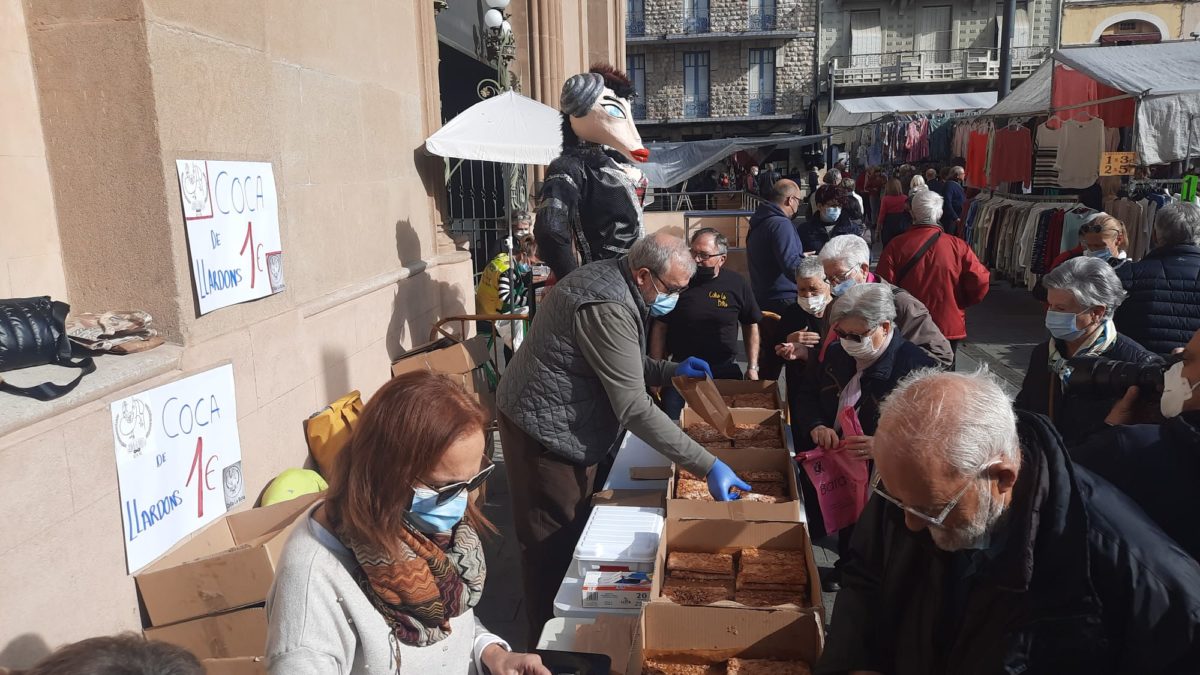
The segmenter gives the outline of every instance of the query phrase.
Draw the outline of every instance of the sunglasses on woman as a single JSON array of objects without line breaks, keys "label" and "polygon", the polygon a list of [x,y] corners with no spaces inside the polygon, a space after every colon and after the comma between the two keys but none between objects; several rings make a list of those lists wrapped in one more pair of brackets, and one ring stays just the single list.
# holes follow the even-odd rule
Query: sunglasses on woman
[{"label": "sunglasses on woman", "polygon": [[868,339],[877,327],[873,327],[864,334],[849,333],[837,328],[833,329],[838,338],[847,340],[851,342],[858,343]]},{"label": "sunglasses on woman", "polygon": [[485,458],[486,465],[473,477],[466,481],[452,483],[441,487],[435,487],[425,482],[426,487],[436,493],[436,504],[440,505],[455,499],[464,491],[474,491],[481,487],[494,470],[496,466],[489,458]]}]

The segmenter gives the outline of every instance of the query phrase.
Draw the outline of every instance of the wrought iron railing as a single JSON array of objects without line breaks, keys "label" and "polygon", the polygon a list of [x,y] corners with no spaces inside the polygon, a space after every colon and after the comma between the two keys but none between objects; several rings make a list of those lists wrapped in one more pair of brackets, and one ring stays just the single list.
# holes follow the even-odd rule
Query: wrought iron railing
[{"label": "wrought iron railing", "polygon": [[683,32],[689,34],[706,33],[710,32],[710,18],[708,12],[687,12],[683,18]]},{"label": "wrought iron railing", "polygon": [[626,26],[627,30],[627,36],[632,37],[640,37],[645,35],[645,23],[644,16],[631,16],[627,18]]},{"label": "wrought iron railing", "polygon": [[771,31],[776,29],[776,16],[774,13],[758,12],[756,13],[752,12],[748,18],[748,30],[753,31]]},{"label": "wrought iron railing", "polygon": [[776,99],[772,96],[758,96],[756,97],[751,97],[749,101],[749,115],[772,115],[776,114]]},{"label": "wrought iron railing", "polygon": [[[918,50],[872,54],[845,55],[832,58],[832,75],[835,86],[872,85],[986,79],[998,79],[1000,72],[999,62],[1000,50],[995,48],[969,48],[952,50]],[[1014,47],[1012,51],[1012,76],[1018,78],[1029,76],[1049,55],[1050,47]]]},{"label": "wrought iron railing", "polygon": [[704,118],[710,116],[710,99],[707,97],[685,97],[683,108],[683,117],[688,118]]}]

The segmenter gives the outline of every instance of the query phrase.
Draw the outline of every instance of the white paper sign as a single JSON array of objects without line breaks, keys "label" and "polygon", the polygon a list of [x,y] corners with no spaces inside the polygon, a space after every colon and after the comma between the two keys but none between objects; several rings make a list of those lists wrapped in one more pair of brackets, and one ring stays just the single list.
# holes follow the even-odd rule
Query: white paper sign
[{"label": "white paper sign", "polygon": [[182,538],[218,518],[245,499],[232,365],[224,365],[115,402],[110,407],[121,503],[127,564],[132,574],[164,553]]},{"label": "white paper sign", "polygon": [[278,204],[271,163],[192,160],[176,160],[195,289],[200,313],[205,314],[219,308],[268,296],[284,289],[283,256],[279,233]]}]

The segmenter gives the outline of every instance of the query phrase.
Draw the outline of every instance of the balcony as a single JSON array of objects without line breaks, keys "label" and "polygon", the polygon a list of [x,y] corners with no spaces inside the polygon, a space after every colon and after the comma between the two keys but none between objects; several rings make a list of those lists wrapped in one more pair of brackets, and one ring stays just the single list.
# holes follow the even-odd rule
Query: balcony
[{"label": "balcony", "polygon": [[644,16],[631,16],[627,18],[626,25],[627,37],[640,37],[645,35],[645,23]]},{"label": "balcony", "polygon": [[710,99],[706,96],[702,97],[696,96],[685,96],[683,107],[683,118],[705,118],[710,117]]},{"label": "balcony", "polygon": [[749,114],[753,116],[756,115],[776,115],[776,99],[772,96],[752,96],[749,101]]},{"label": "balcony", "polygon": [[773,13],[766,13],[761,12],[757,13],[752,13],[748,16],[747,29],[750,31],[772,31],[776,30],[776,15]]},{"label": "balcony", "polygon": [[683,20],[683,33],[688,34],[701,34],[710,32],[710,16],[706,13],[685,13]]},{"label": "balcony", "polygon": [[[995,48],[969,48],[953,50],[909,51],[834,57],[832,61],[832,76],[835,87],[874,86],[908,84],[924,82],[944,82],[999,79],[999,50]],[[1012,78],[1027,78],[1050,54],[1049,47],[1018,47],[1013,49]]]},{"label": "balcony", "polygon": [[647,105],[646,101],[636,99],[631,103],[631,108],[634,120],[645,120],[647,117]]}]

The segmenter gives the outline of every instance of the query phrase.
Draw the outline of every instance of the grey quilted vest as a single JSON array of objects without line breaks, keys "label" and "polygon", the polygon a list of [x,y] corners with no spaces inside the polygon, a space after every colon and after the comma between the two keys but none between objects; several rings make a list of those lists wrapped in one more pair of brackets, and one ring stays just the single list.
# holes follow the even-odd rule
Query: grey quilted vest
[{"label": "grey quilted vest", "polygon": [[587,466],[596,464],[620,441],[622,430],[605,390],[575,341],[575,319],[578,309],[589,304],[607,302],[619,304],[630,312],[639,328],[639,340],[642,354],[646,346],[644,302],[635,293],[625,258],[594,262],[577,269],[556,285],[539,306],[528,334],[501,379],[497,394],[498,410],[556,455],[576,464]]}]

